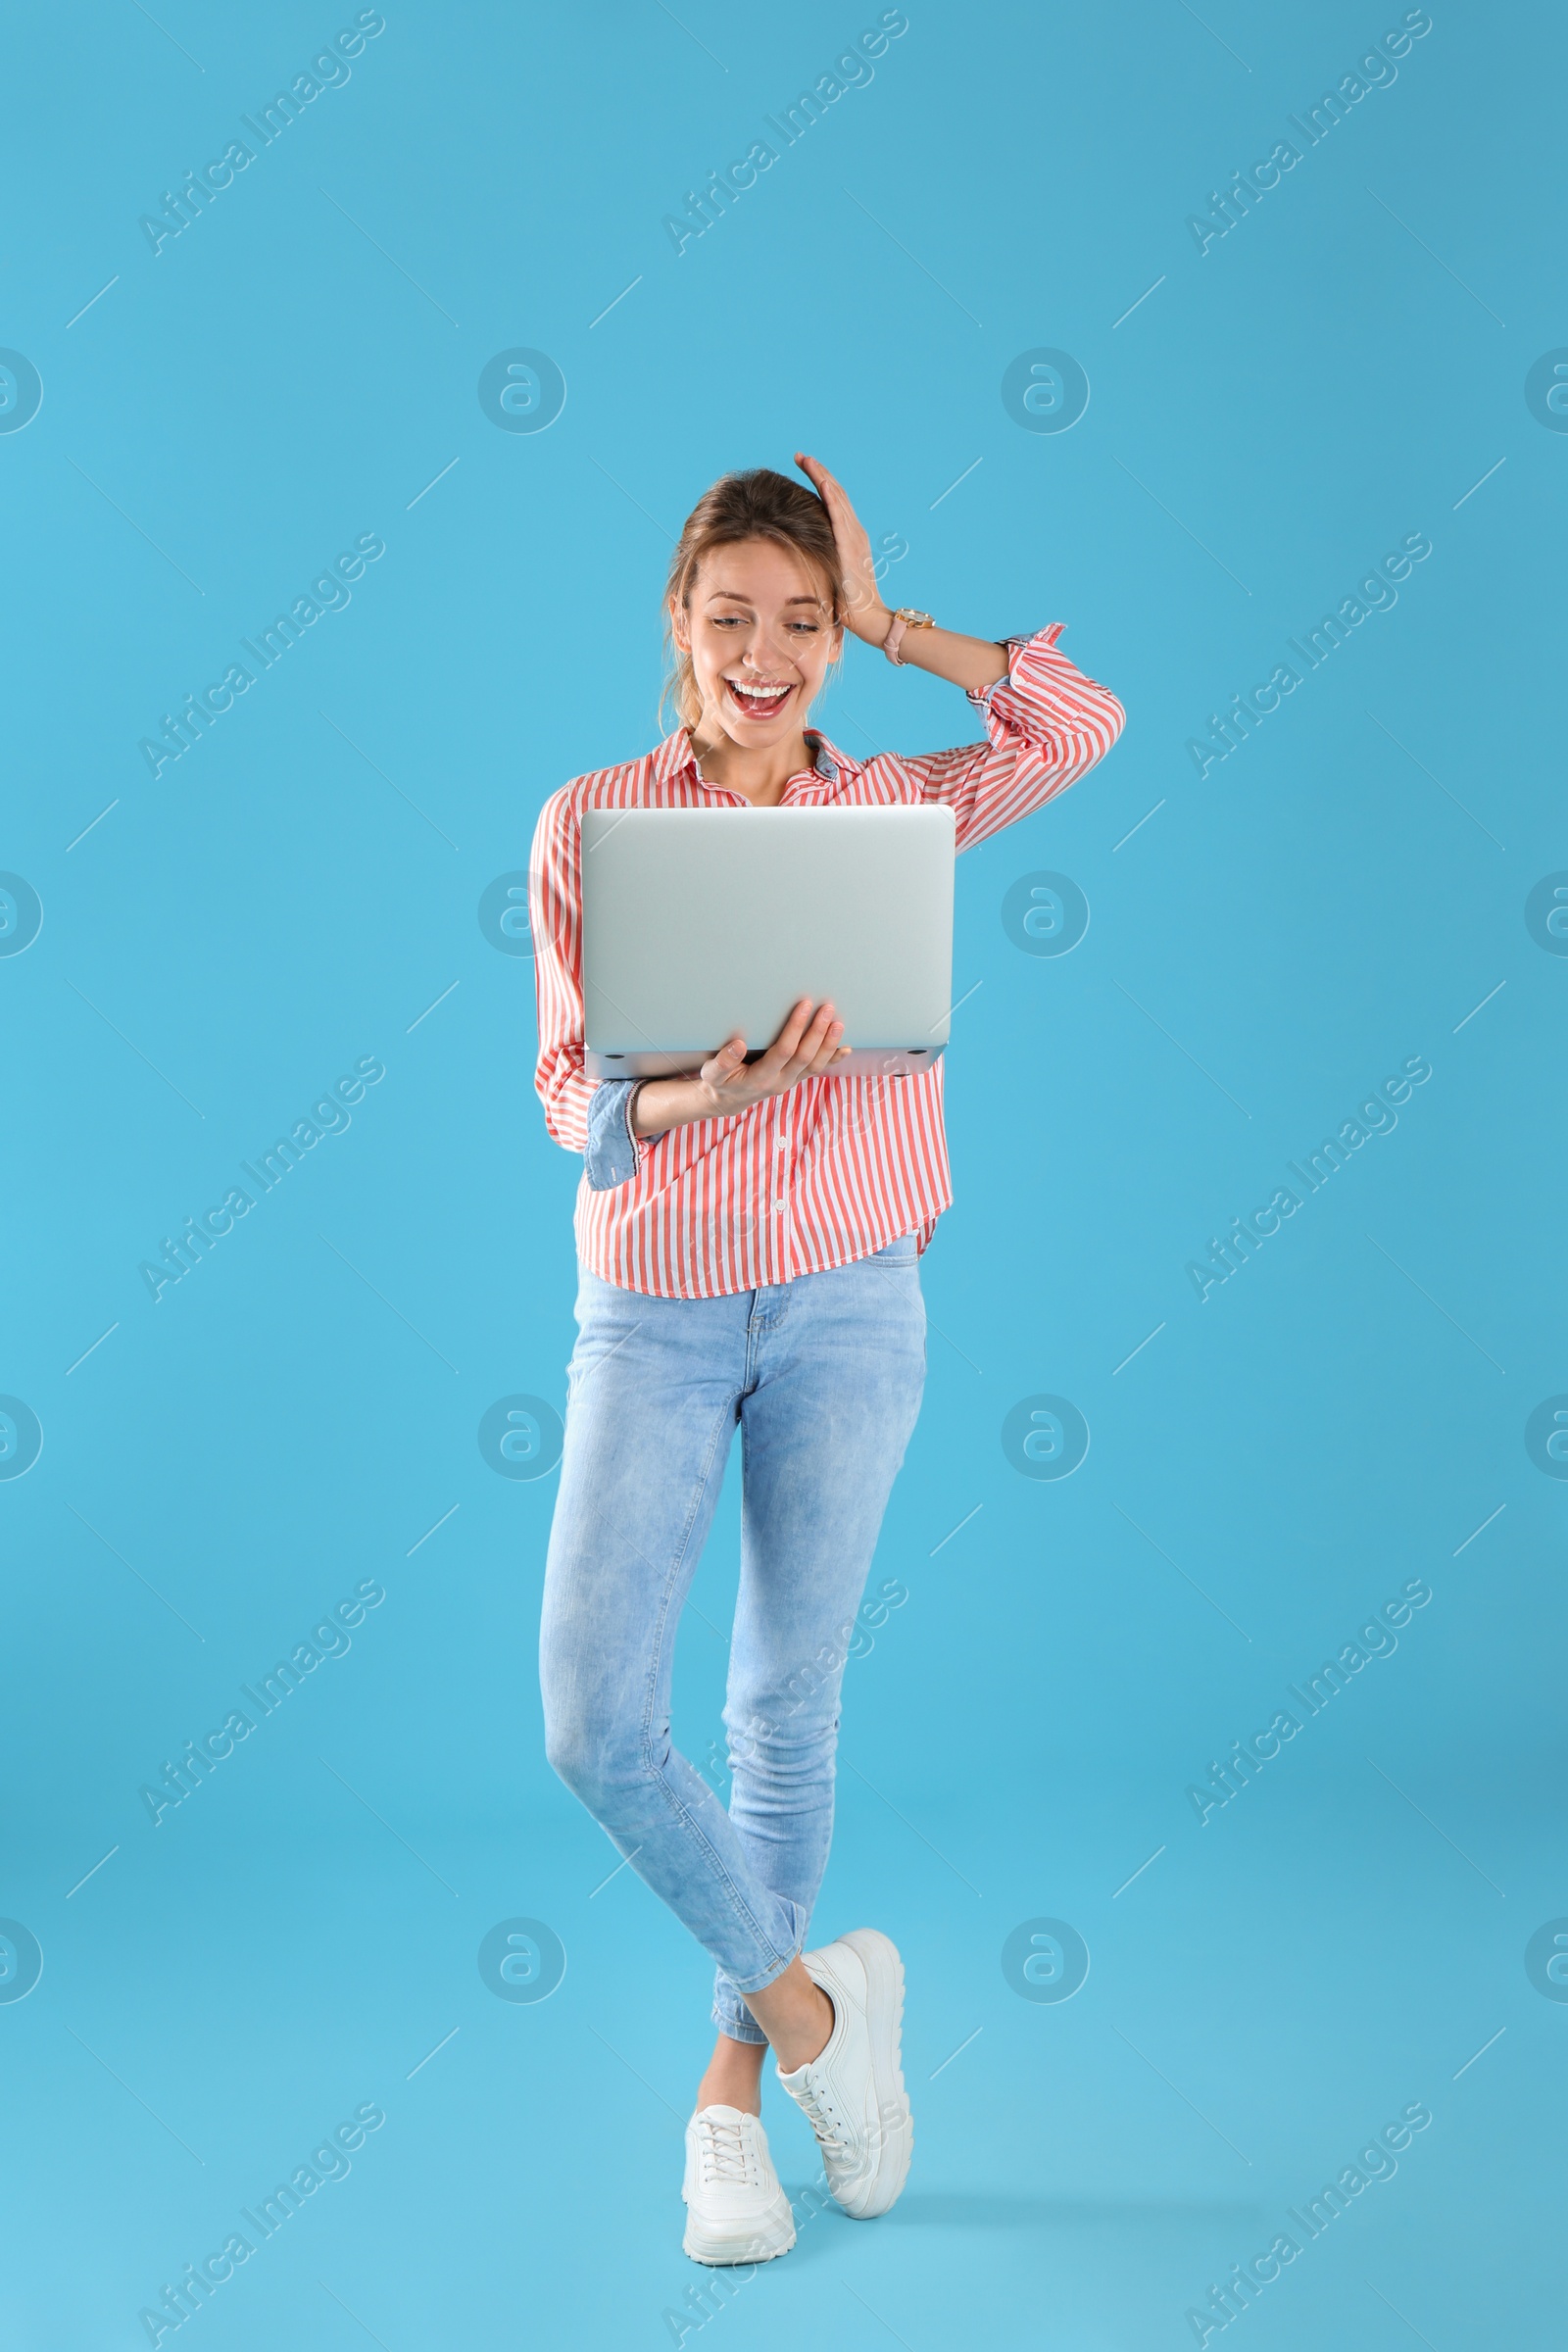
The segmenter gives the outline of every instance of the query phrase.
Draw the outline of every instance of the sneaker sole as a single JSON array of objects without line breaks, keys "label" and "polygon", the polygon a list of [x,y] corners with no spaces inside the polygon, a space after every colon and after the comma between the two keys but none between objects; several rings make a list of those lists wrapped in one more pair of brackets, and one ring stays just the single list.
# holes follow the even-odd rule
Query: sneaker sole
[{"label": "sneaker sole", "polygon": [[717,2234],[706,2238],[689,2216],[683,2239],[683,2252],[690,2258],[709,2267],[724,2267],[753,2264],[777,2258],[791,2250],[797,2241],[792,2210],[786,2198],[775,2230],[743,2238],[727,2237]]},{"label": "sneaker sole", "polygon": [[890,2209],[905,2188],[912,2154],[913,2133],[912,2119],[900,2061],[906,1973],[895,1944],[878,1930],[862,1929],[849,1932],[842,1939],[859,1958],[866,1977],[866,2017],[882,2138],[875,2169],[866,2190],[846,2211],[858,2220],[876,2218]]}]

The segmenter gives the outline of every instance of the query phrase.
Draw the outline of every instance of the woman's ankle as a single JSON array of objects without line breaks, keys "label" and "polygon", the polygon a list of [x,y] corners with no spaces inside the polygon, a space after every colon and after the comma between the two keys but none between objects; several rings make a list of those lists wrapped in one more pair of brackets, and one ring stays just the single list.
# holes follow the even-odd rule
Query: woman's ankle
[{"label": "woman's ankle", "polygon": [[797,1956],[771,1985],[746,1997],[755,2019],[767,2036],[782,2072],[791,2073],[819,2055],[831,2035],[835,2021],[833,2005]]},{"label": "woman's ankle", "polygon": [[812,1986],[817,1997],[808,2016],[791,2019],[787,2028],[781,2028],[772,2043],[780,2073],[792,2074],[820,2056],[832,2034],[836,2021],[836,2012],[829,1996],[818,1986]]},{"label": "woman's ankle", "polygon": [[725,2105],[756,2115],[760,2116],[760,2078],[765,2045],[737,2041],[721,2034],[698,2089],[698,2109],[712,2105]]}]

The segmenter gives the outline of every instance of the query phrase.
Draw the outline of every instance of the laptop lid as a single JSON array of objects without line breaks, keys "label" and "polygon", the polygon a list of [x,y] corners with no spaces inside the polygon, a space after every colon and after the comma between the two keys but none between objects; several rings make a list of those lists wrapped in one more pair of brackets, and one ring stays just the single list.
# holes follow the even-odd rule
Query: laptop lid
[{"label": "laptop lid", "polygon": [[854,1054],[841,1072],[895,1054],[912,1068],[937,1057],[948,1040],[951,1000],[955,817],[948,807],[840,807],[798,808],[646,808],[587,810],[582,819],[583,973],[589,1072],[595,1076],[651,1074],[694,1067],[738,1029],[755,1054],[771,1043],[796,1000],[831,997]]}]

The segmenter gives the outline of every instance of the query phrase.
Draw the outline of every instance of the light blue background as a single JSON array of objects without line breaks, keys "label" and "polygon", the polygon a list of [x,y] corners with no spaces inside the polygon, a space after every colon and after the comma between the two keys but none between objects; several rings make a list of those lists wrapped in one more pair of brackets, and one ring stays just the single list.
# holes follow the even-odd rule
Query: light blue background
[{"label": "light blue background", "polygon": [[[886,56],[678,259],[661,225],[879,11],[393,5],[363,57],[156,259],[137,223],[355,14],[117,5],[15,21],[2,342],[42,373],[42,410],[0,447],[11,596],[0,861],[42,897],[41,935],[1,966],[9,1261],[0,1379],[43,1423],[42,1458],[0,1494],[5,1540],[6,1913],[42,1942],[42,1982],[0,2015],[13,2167],[8,2332],[30,2352],[144,2343],[136,2316],[366,2100],[388,2121],[192,2323],[209,2348],[571,2344],[729,2344],[1180,2346],[1186,2313],[1412,2100],[1433,2126],[1247,2314],[1252,2349],[1533,2342],[1559,2301],[1564,2007],[1526,1980],[1526,1939],[1568,1906],[1561,1803],[1562,1495],[1525,1454],[1526,1416],[1568,1383],[1560,1337],[1561,1006],[1568,969],[1525,929],[1528,890],[1567,861],[1557,713],[1565,439],[1526,409],[1527,368],[1568,338],[1557,168],[1563,31],[1549,9],[1452,10],[1235,229],[1200,256],[1184,220],[1347,72],[1400,9],[911,7]],[[873,531],[908,541],[887,592],[985,634],[1068,622],[1062,648],[1127,704],[1124,741],[1079,789],[961,862],[949,1112],[957,1200],[923,1266],[933,1331],[926,1405],[872,1573],[907,1593],[848,1673],[839,1833],[816,1933],[875,1921],[906,1950],[916,2170],[896,2215],[872,2230],[826,2215],[699,2329],[679,2242],[680,2132],[707,2043],[707,1961],[544,1767],[533,1648],[553,1483],[493,1476],[475,1442],[484,1409],[518,1391],[564,1404],[575,1164],[548,1142],[532,1092],[532,966],[488,945],[475,912],[558,783],[656,740],[660,583],[671,534],[713,475],[802,447],[834,467]],[[1410,1054],[1432,1079],[1243,1272],[1200,1303],[1182,1269]],[[189,1802],[152,1826],[136,1790],[365,1578],[387,1599]],[[194,1274],[152,1303],[136,1268],[363,1055],[387,1076]],[[1432,1603],[1236,1802],[1200,1826],[1183,1792],[1413,1576]],[[364,532],[387,553],[194,750],[152,780],[136,744]],[[1433,555],[1237,754],[1200,780],[1185,742],[1412,531]],[[962,699],[852,645],[822,720],[850,751],[963,740]],[[676,1733],[700,1763],[716,1734],[737,1538],[733,1483],[680,1640]],[[567,1974],[542,2006],[492,1998],[474,1960],[487,1930],[525,1914],[560,1934]],[[497,431],[475,397],[485,362],[514,345],[549,353],[568,394],[547,433]],[[1041,345],[1073,354],[1093,389],[1069,433],[1020,431],[999,394],[1009,361]],[[1001,1450],[1004,1415],[1037,1392],[1071,1399],[1092,1441],[1070,1480],[1020,1478]],[[1037,868],[1071,876],[1092,917],[1070,956],[1021,955],[1000,918],[1011,883]],[[1044,1915],[1075,1927],[1092,1968],[1067,2004],[1018,1999],[1000,1965],[1011,1930]],[[767,2116],[789,2186],[816,2170],[806,2127],[769,2086]]]}]

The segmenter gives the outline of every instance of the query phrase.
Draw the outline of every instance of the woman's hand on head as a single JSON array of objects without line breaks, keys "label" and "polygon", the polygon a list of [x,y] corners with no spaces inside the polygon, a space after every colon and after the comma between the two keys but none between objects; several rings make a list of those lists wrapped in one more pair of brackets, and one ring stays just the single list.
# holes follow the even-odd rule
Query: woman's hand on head
[{"label": "woman's hand on head", "polygon": [[805,1078],[824,1075],[849,1049],[842,1046],[843,1024],[836,1019],[830,999],[813,1008],[809,998],[798,1001],[771,1046],[754,1062],[747,1062],[745,1037],[733,1035],[701,1069],[698,1082],[712,1107],[699,1115],[725,1116],[747,1109],[758,1102],[785,1093]]},{"label": "woman's hand on head", "polygon": [[869,538],[842,486],[815,458],[797,452],[795,461],[823,501],[832,525],[844,582],[846,628],[864,641],[879,647],[888,633],[892,616],[880,594]]}]

